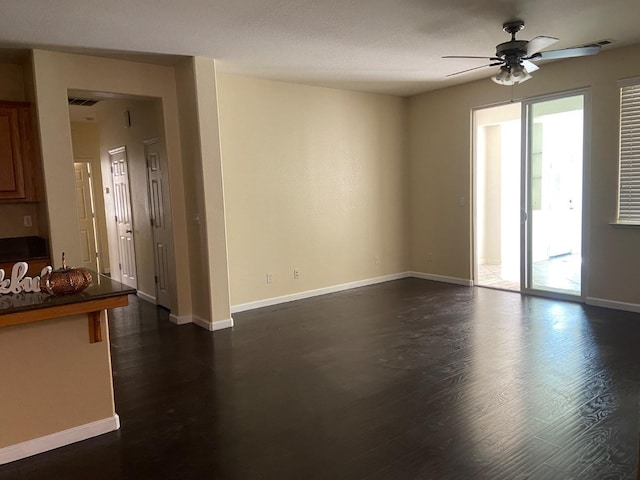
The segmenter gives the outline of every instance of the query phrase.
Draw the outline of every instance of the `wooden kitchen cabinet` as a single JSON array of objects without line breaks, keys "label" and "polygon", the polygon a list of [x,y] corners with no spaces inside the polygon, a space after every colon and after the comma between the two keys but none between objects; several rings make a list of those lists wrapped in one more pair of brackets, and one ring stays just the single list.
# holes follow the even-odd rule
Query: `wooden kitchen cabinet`
[{"label": "wooden kitchen cabinet", "polygon": [[31,132],[31,113],[30,104],[21,102],[0,102],[0,202],[27,202],[36,201],[33,177],[33,157]]}]

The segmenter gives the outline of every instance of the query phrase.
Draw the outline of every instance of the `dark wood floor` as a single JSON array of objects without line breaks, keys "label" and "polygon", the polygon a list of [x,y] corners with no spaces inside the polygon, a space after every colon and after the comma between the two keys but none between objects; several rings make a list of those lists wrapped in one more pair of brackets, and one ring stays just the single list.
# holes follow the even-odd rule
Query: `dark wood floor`
[{"label": "dark wood floor", "polygon": [[414,279],[407,279],[234,315],[236,327],[212,334],[193,325],[173,326],[163,311],[134,298],[129,308],[113,312],[110,324],[117,411],[122,421],[122,430],[0,467],[0,479],[433,479],[634,479],[637,472],[640,381],[640,315],[486,289],[461,287]]}]

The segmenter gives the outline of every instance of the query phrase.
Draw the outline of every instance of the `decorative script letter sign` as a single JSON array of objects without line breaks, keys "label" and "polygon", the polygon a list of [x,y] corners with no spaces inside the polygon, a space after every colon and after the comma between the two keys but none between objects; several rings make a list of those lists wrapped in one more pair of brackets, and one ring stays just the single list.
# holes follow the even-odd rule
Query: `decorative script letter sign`
[{"label": "decorative script letter sign", "polygon": [[40,276],[36,276],[32,278],[26,276],[28,269],[28,264],[25,262],[19,262],[13,265],[10,278],[5,278],[5,271],[0,268],[0,295],[9,294],[17,294],[23,292],[40,292],[40,277],[52,271],[52,266],[45,266],[41,271]]}]

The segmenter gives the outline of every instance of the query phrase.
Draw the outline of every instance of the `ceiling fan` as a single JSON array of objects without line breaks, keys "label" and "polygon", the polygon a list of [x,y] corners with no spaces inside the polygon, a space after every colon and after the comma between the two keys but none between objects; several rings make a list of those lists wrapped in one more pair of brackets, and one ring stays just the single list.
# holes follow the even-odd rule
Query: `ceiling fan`
[{"label": "ceiling fan", "polygon": [[521,83],[531,78],[530,73],[540,68],[533,63],[540,60],[559,59],[591,55],[598,53],[601,45],[590,45],[582,47],[545,51],[541,50],[557,42],[558,38],[546,36],[538,36],[529,41],[516,39],[516,35],[525,25],[522,20],[504,23],[503,30],[511,35],[511,40],[497,45],[495,56],[491,57],[469,56],[444,56],[443,58],[486,59],[492,62],[488,64],[468,69],[448,75],[448,77],[487,67],[500,66],[498,73],[491,78],[495,82],[502,85],[512,85]]}]

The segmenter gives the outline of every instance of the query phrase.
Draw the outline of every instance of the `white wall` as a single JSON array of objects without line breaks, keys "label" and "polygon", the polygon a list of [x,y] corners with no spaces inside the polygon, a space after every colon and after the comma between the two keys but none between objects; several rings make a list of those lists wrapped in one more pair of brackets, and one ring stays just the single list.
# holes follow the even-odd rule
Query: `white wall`
[{"label": "white wall", "polygon": [[[478,263],[501,264],[501,278],[520,282],[520,155],[520,142],[521,138],[520,119],[521,103],[511,103],[506,105],[478,110],[474,112],[476,129],[476,172],[474,197],[476,212],[476,257]],[[490,197],[496,200],[491,204]]]},{"label": "white wall", "polygon": [[478,176],[477,183],[478,191],[476,195],[477,205],[478,260],[479,264],[492,264],[496,265],[501,263],[501,217],[502,197],[501,193],[502,153],[502,128],[498,125],[488,125],[478,128],[477,172]]}]

